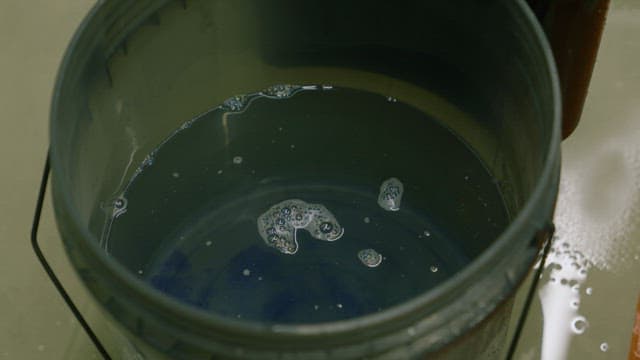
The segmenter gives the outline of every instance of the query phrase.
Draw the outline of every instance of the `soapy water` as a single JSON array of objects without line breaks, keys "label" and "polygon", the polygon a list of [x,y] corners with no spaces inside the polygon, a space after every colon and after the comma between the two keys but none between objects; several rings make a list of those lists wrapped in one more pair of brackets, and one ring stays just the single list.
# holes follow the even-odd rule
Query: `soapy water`
[{"label": "soapy water", "polygon": [[[469,238],[458,234],[460,217],[439,215],[442,207],[435,201],[417,200],[431,197],[430,188],[438,188],[438,194],[474,184],[491,206],[472,210],[478,194],[471,194],[464,204],[468,216],[475,216],[477,209],[484,220],[491,211],[491,217],[506,225],[508,218],[499,191],[486,170],[467,146],[433,119],[398,100],[387,103],[385,96],[356,90],[319,86],[276,85],[255,93],[230,97],[207,113],[186,122],[150,153],[126,186],[108,204],[114,231],[102,245],[112,256],[136,258],[132,271],[157,290],[191,305],[225,316],[253,320],[291,323],[339,320],[380,311],[432,288],[463,267],[473,255],[465,253],[465,244],[456,239]],[[424,151],[420,141],[410,148],[391,142],[379,150],[382,157],[379,182],[368,177],[350,178],[338,172],[316,172],[316,168],[325,168],[326,150],[338,158],[352,150],[344,144],[358,141],[353,131],[361,132],[361,126],[377,120],[402,118],[412,133],[425,133],[447,150],[447,162],[427,158],[436,173],[456,173],[455,180],[421,190],[415,186],[426,182],[418,172],[403,172],[401,179],[394,177],[396,165],[384,164],[400,158],[407,159]],[[327,147],[313,168],[303,164],[290,166],[298,157],[314,155],[312,148]],[[479,241],[490,242],[500,230],[487,224]],[[460,162],[472,167],[473,180],[462,181],[464,174],[456,172]],[[327,136],[309,135],[312,124],[320,124]],[[349,117],[354,126],[344,128],[343,116]],[[410,198],[403,202],[405,187],[412,189]],[[248,129],[262,136],[243,135],[243,129]],[[143,248],[151,254],[129,256]],[[440,179],[429,174],[428,181],[440,184]],[[378,105],[389,107],[386,114],[380,114]],[[212,150],[212,144],[224,144],[225,148]],[[148,237],[145,246],[138,240],[141,235]],[[391,130],[386,129],[380,133],[386,137]],[[353,106],[364,103],[372,106]]]},{"label": "soapy water", "polygon": [[327,208],[320,204],[310,204],[298,199],[286,200],[274,205],[258,217],[257,223],[258,231],[260,235],[267,245],[272,247],[285,254],[295,254],[298,250],[298,243],[296,233],[298,229],[306,230],[310,235],[316,239],[326,241],[335,241],[341,238],[344,233],[344,229],[340,225],[334,216]]},{"label": "soapy water", "polygon": [[[289,98],[302,91],[326,90],[324,91],[332,90],[334,86],[324,85],[320,86],[316,85],[305,85],[305,86],[286,84],[277,84],[254,93],[236,95],[226,99],[222,104],[212,110],[221,109],[227,114],[235,114],[242,113],[255,100],[261,98],[277,99],[278,100]],[[150,167],[155,163],[157,150],[181,132],[190,129],[203,115],[184,121],[173,133],[158,145],[158,147],[145,156],[123,189],[119,190],[121,193],[125,193],[129,187],[144,170]],[[112,210],[105,219],[105,223],[100,240],[100,244],[105,251],[109,252],[109,239],[113,220],[126,212],[127,206],[126,199],[123,197],[115,200],[112,204]],[[235,165],[241,165],[244,160],[242,156],[234,156],[231,161]],[[178,171],[171,174],[175,178],[179,177]],[[216,174],[223,175],[223,169],[219,169]],[[115,202],[125,201],[120,205]],[[290,146],[294,149],[294,144]]]},{"label": "soapy water", "polygon": [[394,177],[393,177],[386,180],[381,184],[378,199],[378,203],[381,208],[387,211],[396,211],[400,210],[402,198],[404,191],[404,187],[401,181]]}]

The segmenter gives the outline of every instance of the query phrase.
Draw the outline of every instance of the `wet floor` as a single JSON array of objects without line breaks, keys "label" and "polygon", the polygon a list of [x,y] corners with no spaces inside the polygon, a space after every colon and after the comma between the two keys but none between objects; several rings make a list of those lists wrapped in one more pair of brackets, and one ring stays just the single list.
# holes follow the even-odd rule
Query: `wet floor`
[{"label": "wet floor", "polygon": [[626,359],[630,351],[632,331],[636,317],[636,303],[640,294],[640,192],[640,69],[640,1],[613,1],[581,122],[574,134],[563,143],[563,161],[560,192],[555,220],[557,234],[553,252],[540,285],[517,358],[522,359]]}]

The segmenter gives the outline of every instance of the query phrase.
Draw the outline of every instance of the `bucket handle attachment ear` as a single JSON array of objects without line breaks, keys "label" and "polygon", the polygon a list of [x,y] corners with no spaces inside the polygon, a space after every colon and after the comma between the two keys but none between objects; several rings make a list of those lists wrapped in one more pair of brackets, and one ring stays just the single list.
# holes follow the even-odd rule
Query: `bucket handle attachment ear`
[{"label": "bucket handle attachment ear", "polygon": [[507,360],[511,360],[515,354],[521,334],[527,319],[531,304],[537,290],[538,284],[545,267],[545,263],[553,243],[555,229],[555,225],[551,222],[550,222],[538,231],[537,231],[532,240],[531,245],[541,250],[539,257],[539,261],[538,266],[535,270],[532,281],[527,293],[523,308],[519,316],[516,326],[506,357]]}]

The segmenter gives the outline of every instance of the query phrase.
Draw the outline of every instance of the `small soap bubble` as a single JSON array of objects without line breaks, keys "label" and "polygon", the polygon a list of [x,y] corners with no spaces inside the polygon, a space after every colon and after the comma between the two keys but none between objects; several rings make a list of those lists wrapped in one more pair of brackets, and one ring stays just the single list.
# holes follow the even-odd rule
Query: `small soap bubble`
[{"label": "small soap bubble", "polygon": [[173,172],[172,175],[173,178],[179,178],[180,176],[181,175],[177,172]]},{"label": "small soap bubble", "polygon": [[314,305],[314,310],[318,310],[319,309],[319,305]]},{"label": "small soap bubble", "polygon": [[126,208],[127,204],[127,202],[126,198],[122,197],[121,198],[117,198],[114,202],[114,207],[117,209],[121,209]]},{"label": "small soap bubble", "polygon": [[126,198],[124,197],[118,197],[120,198],[116,198],[113,202],[113,206],[112,215],[115,218],[119,217],[127,211],[128,202]]},{"label": "small soap bubble", "polygon": [[341,303],[338,303],[336,306],[341,309],[343,306]]},{"label": "small soap bubble", "polygon": [[370,224],[370,218],[368,217],[364,217],[363,221],[368,224],[369,222]]},{"label": "small soap bubble", "polygon": [[212,241],[210,240],[209,240],[205,242],[205,244],[208,248],[209,247],[212,245]]},{"label": "small soap bubble", "polygon": [[433,265],[431,267],[430,265],[430,270],[433,274],[434,273],[438,272],[439,268],[437,266]]},{"label": "small soap bubble", "polygon": [[139,275],[143,275],[144,271],[141,269],[139,269],[138,272]]},{"label": "small soap bubble", "polygon": [[295,144],[291,144],[290,147],[291,149],[295,149]]},{"label": "small soap bubble", "polygon": [[218,176],[219,175],[223,174],[223,170],[221,169],[220,168],[217,172]]},{"label": "small soap bubble", "polygon": [[389,102],[395,102],[393,103],[397,102],[397,99],[393,97],[389,96],[387,98],[388,103]]},{"label": "small soap bubble", "polygon": [[582,316],[576,316],[578,317],[574,318],[571,324],[571,328],[573,332],[577,334],[581,334],[585,331],[588,326],[588,322],[585,320],[587,319]]},{"label": "small soap bubble", "polygon": [[431,234],[428,230],[424,230],[423,235],[427,237],[430,237],[431,235]]},{"label": "small soap bubble", "polygon": [[609,348],[609,346],[607,342],[604,342],[600,344],[600,350],[603,352],[607,352]]},{"label": "small soap bubble", "polygon": [[240,164],[243,162],[243,158],[240,156],[235,156],[232,160],[233,164],[239,165]]},{"label": "small soap bubble", "polygon": [[376,267],[381,264],[383,259],[382,255],[375,250],[370,248],[364,249],[359,251],[357,255],[358,259],[367,267]]},{"label": "small soap bubble", "polygon": [[381,184],[378,199],[378,203],[381,208],[387,211],[399,211],[403,194],[403,185],[397,178],[393,178],[393,177],[386,180]]},{"label": "small soap bubble", "polygon": [[322,233],[326,234],[330,233],[333,229],[333,225],[329,222],[324,222],[320,224],[319,228]]},{"label": "small soap bubble", "polygon": [[246,276],[250,276],[251,272],[249,269],[244,269],[242,272],[243,275]]},{"label": "small soap bubble", "polygon": [[586,294],[588,295],[592,295],[593,291],[594,290],[590,287],[589,287],[585,289]]},{"label": "small soap bubble", "polygon": [[314,219],[305,229],[315,238],[320,240],[329,241],[333,241],[337,240],[342,237],[344,233],[344,229],[336,222],[332,215],[330,219],[327,219],[327,217],[322,215],[316,215]]}]

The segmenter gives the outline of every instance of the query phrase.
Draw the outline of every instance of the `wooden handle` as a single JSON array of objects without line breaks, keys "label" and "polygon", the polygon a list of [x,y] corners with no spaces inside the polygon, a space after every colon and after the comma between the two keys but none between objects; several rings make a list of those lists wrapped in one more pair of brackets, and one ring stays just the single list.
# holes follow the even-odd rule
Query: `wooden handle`
[{"label": "wooden handle", "polygon": [[569,137],[579,122],[596,58],[610,0],[528,0],[529,4],[542,24],[549,39],[555,58],[560,78],[561,92],[563,100],[563,138]]},{"label": "wooden handle", "polygon": [[640,296],[639,296],[636,310],[634,326],[633,328],[631,344],[628,357],[628,360],[640,360]]}]

